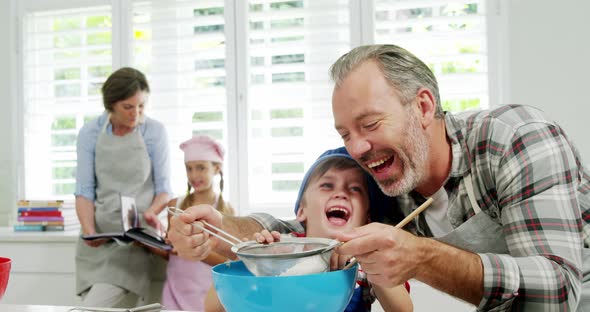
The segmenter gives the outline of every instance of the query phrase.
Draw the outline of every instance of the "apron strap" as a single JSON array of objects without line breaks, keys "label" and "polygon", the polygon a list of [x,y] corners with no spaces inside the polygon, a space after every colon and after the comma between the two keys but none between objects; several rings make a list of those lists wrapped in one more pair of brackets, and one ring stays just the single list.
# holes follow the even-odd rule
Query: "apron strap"
[{"label": "apron strap", "polygon": [[105,121],[101,130],[101,132],[106,133],[106,129],[109,123],[110,123],[111,114],[110,111]]},{"label": "apron strap", "polygon": [[[103,125],[101,132],[106,133],[106,130],[109,124],[112,124],[110,119],[112,114],[110,111]],[[138,129],[137,125],[133,130],[134,131],[136,131]]]},{"label": "apron strap", "polygon": [[469,173],[465,178],[464,176],[465,185],[468,196],[472,207],[475,213],[476,214],[480,213],[481,209],[478,204],[475,197],[474,193],[474,189],[473,187],[471,173]]}]

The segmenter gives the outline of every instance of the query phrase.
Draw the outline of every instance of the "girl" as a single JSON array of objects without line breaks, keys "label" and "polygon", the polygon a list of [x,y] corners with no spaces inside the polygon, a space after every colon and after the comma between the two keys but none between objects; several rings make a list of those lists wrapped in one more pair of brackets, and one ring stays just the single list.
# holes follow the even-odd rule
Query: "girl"
[{"label": "girl", "polygon": [[[223,183],[222,167],[224,155],[224,151],[221,145],[207,136],[196,136],[180,145],[180,149],[184,152],[184,159],[188,181],[188,187],[186,195],[172,200],[167,204],[184,210],[191,206],[202,204],[211,205],[223,214],[234,215],[232,207],[222,199]],[[211,266],[224,262],[227,258],[213,252],[203,261],[195,262],[182,259],[174,254],[170,254],[167,270],[167,279],[164,286],[162,297],[162,303],[167,310],[179,310],[202,311],[206,293],[212,283]],[[216,174],[220,175],[220,191],[217,195],[213,188],[213,182]]]}]

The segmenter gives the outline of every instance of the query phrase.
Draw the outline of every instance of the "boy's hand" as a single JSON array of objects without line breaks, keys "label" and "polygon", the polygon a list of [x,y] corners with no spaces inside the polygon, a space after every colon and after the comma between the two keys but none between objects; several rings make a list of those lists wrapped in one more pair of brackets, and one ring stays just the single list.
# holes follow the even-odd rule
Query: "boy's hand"
[{"label": "boy's hand", "polygon": [[342,269],[348,262],[353,257],[350,255],[345,255],[339,254],[336,252],[334,252],[331,257],[330,262],[330,271],[333,271]]},{"label": "boy's hand", "polygon": [[268,230],[262,230],[261,232],[257,233],[254,234],[254,240],[259,243],[263,244],[267,244],[280,241],[280,233],[276,231],[269,232]]}]

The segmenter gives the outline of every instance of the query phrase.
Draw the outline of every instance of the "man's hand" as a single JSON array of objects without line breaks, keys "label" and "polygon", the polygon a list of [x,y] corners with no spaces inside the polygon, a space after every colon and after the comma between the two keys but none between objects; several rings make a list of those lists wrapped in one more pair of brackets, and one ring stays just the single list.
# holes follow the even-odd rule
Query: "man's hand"
[{"label": "man's hand", "polygon": [[337,253],[345,255],[352,255],[359,261],[370,282],[379,285],[386,287],[390,287],[402,284],[408,280],[415,277],[421,262],[424,258],[420,253],[420,248],[418,248],[421,243],[420,239],[405,231],[388,225],[377,223],[371,223],[348,232],[342,233],[336,238],[345,243],[337,248]]},{"label": "man's hand", "polygon": [[172,244],[176,253],[181,257],[185,259],[197,261],[205,259],[213,249],[217,243],[217,239],[205,232],[199,227],[191,224],[196,221],[199,225],[204,226],[204,224],[198,221],[202,220],[217,227],[221,227],[222,221],[222,214],[209,205],[198,205],[187,208],[183,214],[179,216],[172,216],[170,223],[168,234],[168,239]]},{"label": "man's hand", "polygon": [[343,254],[340,254],[336,252],[335,252],[331,254],[330,263],[330,271],[340,270],[351,260],[352,256]]}]

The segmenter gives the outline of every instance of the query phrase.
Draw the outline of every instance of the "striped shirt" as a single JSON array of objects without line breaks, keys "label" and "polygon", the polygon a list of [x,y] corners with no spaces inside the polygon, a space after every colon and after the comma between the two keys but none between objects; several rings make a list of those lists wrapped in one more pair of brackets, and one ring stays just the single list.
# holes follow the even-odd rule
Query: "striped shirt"
[{"label": "striped shirt", "polygon": [[[590,171],[583,167],[580,156],[563,131],[556,123],[547,120],[539,110],[532,107],[513,105],[508,105],[492,110],[455,114],[446,113],[445,118],[447,136],[452,146],[452,167],[445,186],[449,199],[448,218],[455,229],[474,215],[463,181],[464,177],[471,173],[475,195],[481,210],[502,226],[509,254],[479,253],[483,266],[484,295],[478,306],[478,310],[511,311],[574,311],[581,296],[582,254],[590,245]],[[420,195],[412,193],[396,198],[397,210],[406,216],[424,200]],[[405,228],[418,235],[432,236],[422,215]],[[280,228],[268,215],[264,218],[257,216],[257,220],[264,226]],[[393,210],[381,221],[395,224],[398,217]]]}]

